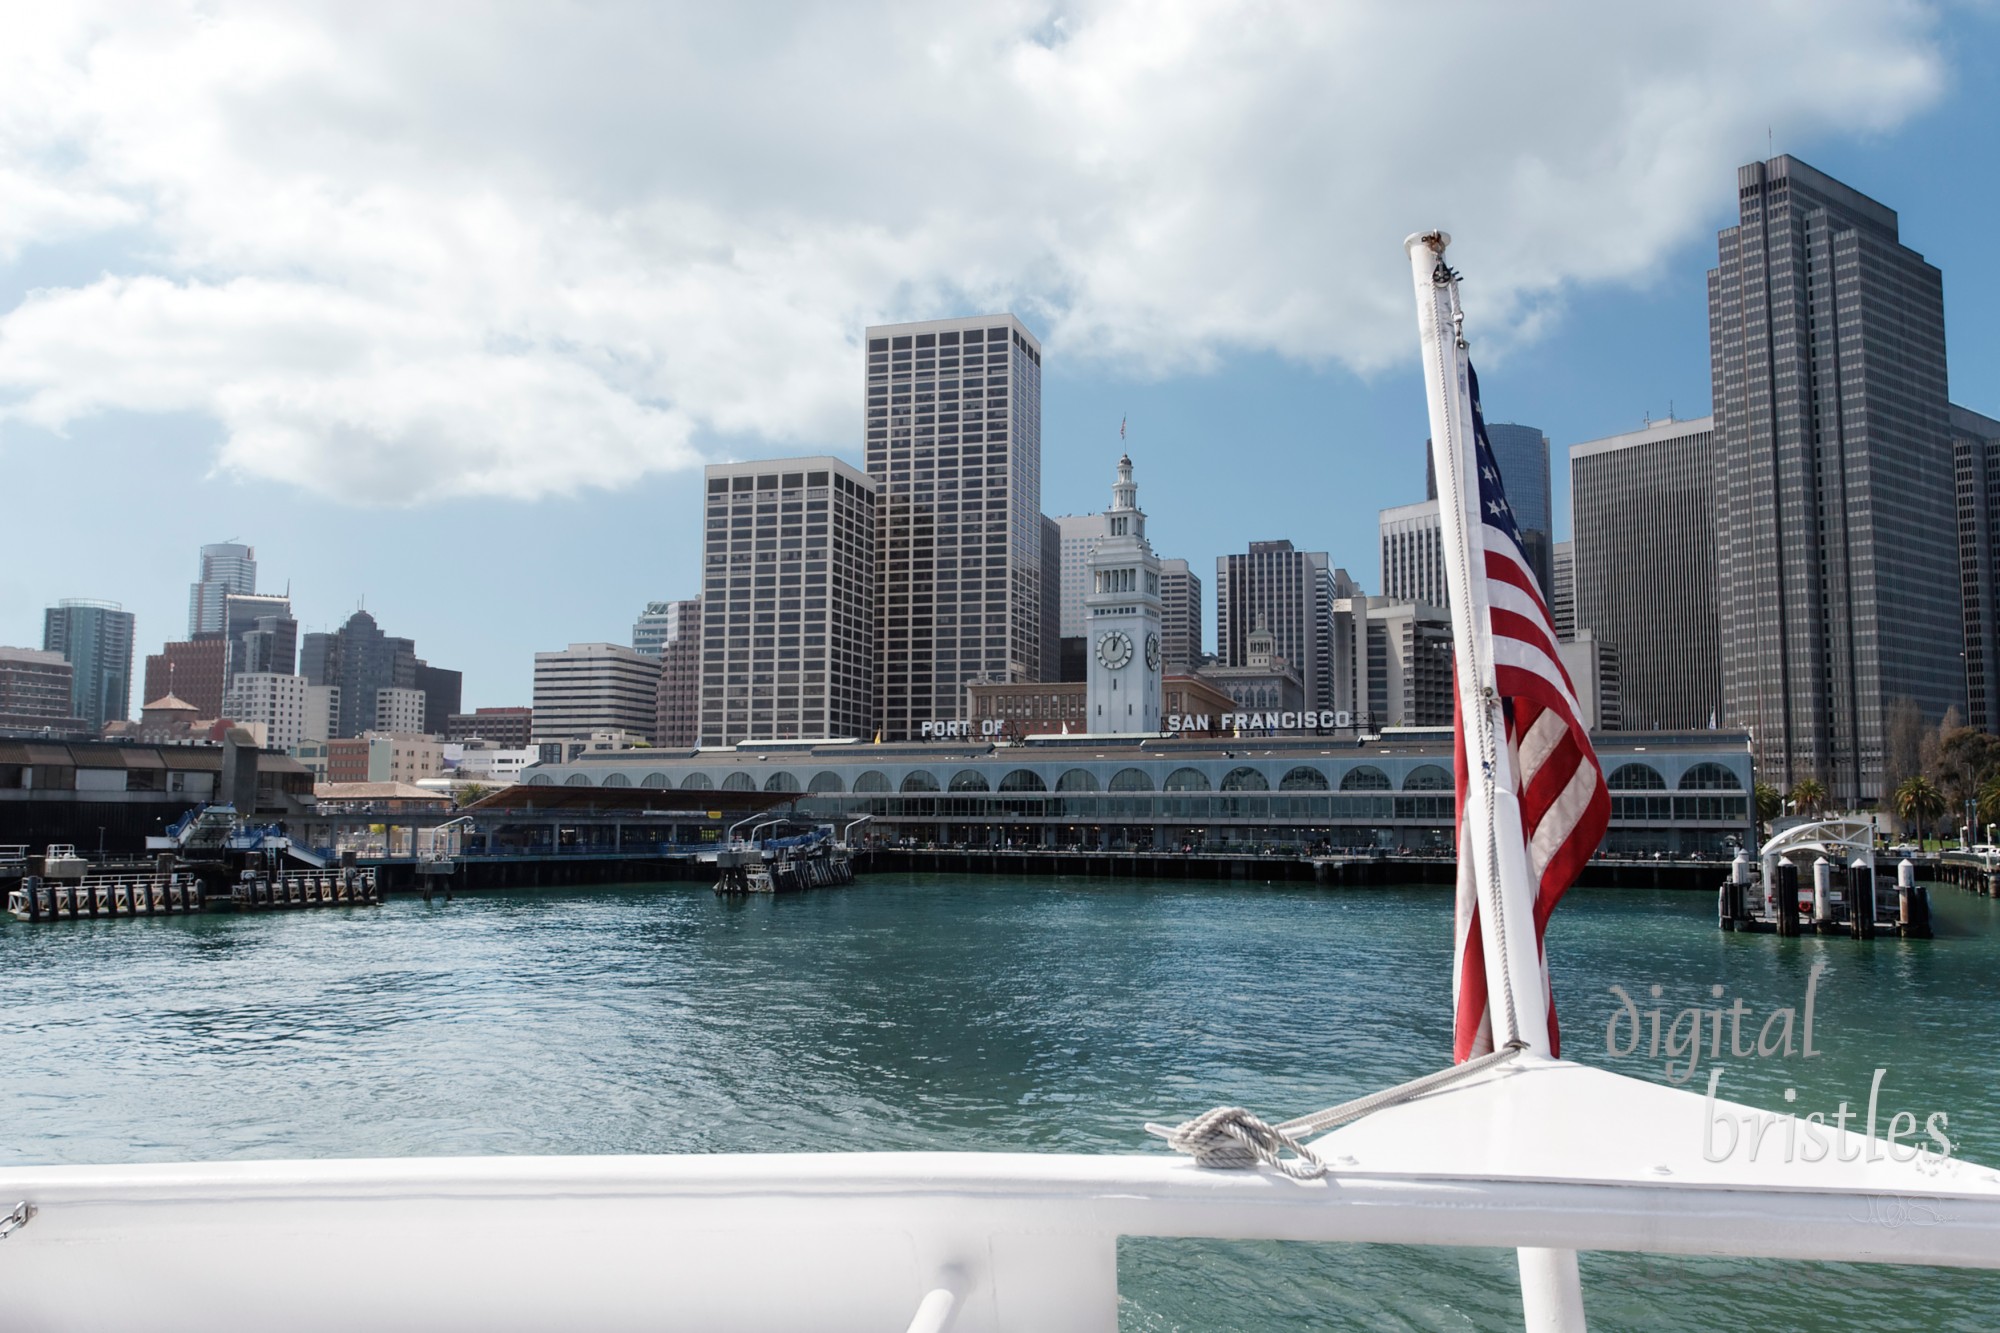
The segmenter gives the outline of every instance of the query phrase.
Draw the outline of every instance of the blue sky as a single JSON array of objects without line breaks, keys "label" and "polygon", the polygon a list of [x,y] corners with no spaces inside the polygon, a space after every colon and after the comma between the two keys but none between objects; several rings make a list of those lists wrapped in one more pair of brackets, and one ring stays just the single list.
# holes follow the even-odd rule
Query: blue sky
[{"label": "blue sky", "polygon": [[[111,597],[136,612],[142,652],[182,633],[198,544],[236,538],[257,547],[264,591],[290,586],[304,626],[328,629],[361,603],[434,663],[465,670],[468,706],[527,703],[532,652],[576,641],[625,638],[642,603],[696,592],[700,461],[823,451],[859,460],[862,325],[1013,307],[1045,337],[1043,508],[1053,515],[1105,504],[1123,416],[1157,548],[1211,575],[1215,556],[1269,536],[1324,550],[1373,589],[1376,509],[1422,498],[1425,422],[1401,234],[1438,223],[1454,231],[1489,417],[1538,424],[1555,442],[1558,530],[1566,528],[1565,446],[1709,406],[1704,273],[1734,212],[1734,168],[1775,144],[1898,210],[1904,240],[1944,271],[1954,400],[2000,416],[2000,280],[1987,253],[2000,207],[2000,23],[1990,7],[1824,7],[1815,57],[1847,71],[1834,90],[1802,67],[1739,96],[1724,28],[1782,31],[1796,9],[1693,5],[1677,25],[1581,31],[1551,69],[1634,48],[1652,54],[1543,97],[1495,84],[1461,151],[1383,128],[1396,94],[1369,86],[1369,52],[1416,49],[1385,8],[1301,9],[1296,30],[1220,43],[1197,18],[1101,3],[1033,22],[1009,7],[916,42],[888,81],[950,75],[979,113],[949,129],[956,165],[890,172],[867,135],[793,143],[811,109],[779,107],[772,127],[673,136],[686,117],[648,78],[618,79],[619,49],[724,71],[724,102],[806,80],[782,53],[832,41],[805,16],[778,56],[716,19],[640,6],[596,33],[496,32],[469,54],[418,22],[358,40],[328,10],[223,6],[221,23],[148,16],[125,50],[51,19],[1,79],[0,182],[25,205],[0,227],[0,471],[14,497],[0,569],[0,643],[39,645],[41,608],[63,596]],[[523,71],[585,93],[555,107],[491,101]],[[1461,45],[1470,98],[1504,33],[1470,33]],[[838,89],[831,118],[868,121],[871,95]]]}]

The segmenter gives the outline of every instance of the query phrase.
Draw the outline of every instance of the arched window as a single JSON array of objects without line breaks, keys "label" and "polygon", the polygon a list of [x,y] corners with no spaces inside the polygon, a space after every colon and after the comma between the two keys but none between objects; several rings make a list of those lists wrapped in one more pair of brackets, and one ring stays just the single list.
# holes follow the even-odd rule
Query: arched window
[{"label": "arched window", "polygon": [[1317,768],[1309,766],[1297,766],[1284,773],[1279,785],[1280,791],[1324,791],[1329,789],[1330,785],[1326,775]]},{"label": "arched window", "polygon": [[544,786],[554,786],[552,777],[547,774],[534,774],[527,779],[527,785]]},{"label": "arched window", "polygon": [[1226,774],[1221,783],[1221,791],[1269,791],[1268,779],[1260,771],[1247,767],[1237,767]]},{"label": "arched window", "polygon": [[950,780],[948,789],[952,792],[986,792],[990,790],[988,782],[982,774],[974,770],[966,769],[956,772]]},{"label": "arched window", "polygon": [[581,773],[574,773],[565,778],[564,785],[569,786],[591,786],[588,776]]},{"label": "arched window", "polygon": [[1207,791],[1211,789],[1211,785],[1206,775],[1191,767],[1184,767],[1171,772],[1164,783],[1164,791]]},{"label": "arched window", "polygon": [[809,784],[809,793],[841,793],[845,790],[843,782],[839,775],[830,771],[821,771],[812,778]]},{"label": "arched window", "polygon": [[1666,790],[1666,784],[1661,774],[1647,763],[1625,763],[1613,770],[1606,780],[1608,788],[1612,790]]},{"label": "arched window", "polygon": [[605,787],[627,787],[631,785],[629,778],[624,774],[615,772],[606,776],[602,784]]},{"label": "arched window", "polygon": [[1108,789],[1112,791],[1124,792],[1153,791],[1153,785],[1149,776],[1141,770],[1128,767],[1117,772],[1110,781]]},{"label": "arched window", "polygon": [[930,771],[920,769],[911,771],[903,779],[899,787],[902,793],[925,792],[936,792],[940,789],[938,781]]},{"label": "arched window", "polygon": [[1387,791],[1392,789],[1392,784],[1384,771],[1372,765],[1360,765],[1350,769],[1342,776],[1339,786],[1340,791]]},{"label": "arched window", "polygon": [[999,789],[1002,792],[1046,792],[1046,785],[1040,775],[1031,770],[1015,769],[1006,774],[1001,781]]},{"label": "arched window", "polygon": [[667,774],[656,772],[647,775],[642,779],[641,786],[647,788],[664,788],[670,785]]},{"label": "arched window", "polygon": [[1060,792],[1071,791],[1094,791],[1099,788],[1094,776],[1086,770],[1078,769],[1071,769],[1064,772],[1059,778],[1056,789]]},{"label": "arched window", "polygon": [[1454,780],[1452,774],[1441,766],[1433,764],[1425,764],[1412,769],[1403,782],[1404,791],[1446,791],[1454,789]]},{"label": "arched window", "polygon": [[853,786],[853,791],[859,793],[886,793],[893,789],[885,774],[875,770],[869,770],[856,777]]},{"label": "arched window", "polygon": [[684,776],[680,783],[680,790],[712,790],[714,786],[712,779],[704,772],[691,772]]},{"label": "arched window", "polygon": [[722,789],[729,791],[756,791],[757,787],[754,779],[747,773],[739,771],[727,774],[722,784]]},{"label": "arched window", "polygon": [[763,790],[768,793],[795,793],[801,790],[797,776],[786,770],[778,770],[770,775],[765,782]]},{"label": "arched window", "polygon": [[1704,762],[1691,767],[1680,779],[1678,784],[1679,790],[1742,790],[1737,774],[1724,766],[1711,762]]}]

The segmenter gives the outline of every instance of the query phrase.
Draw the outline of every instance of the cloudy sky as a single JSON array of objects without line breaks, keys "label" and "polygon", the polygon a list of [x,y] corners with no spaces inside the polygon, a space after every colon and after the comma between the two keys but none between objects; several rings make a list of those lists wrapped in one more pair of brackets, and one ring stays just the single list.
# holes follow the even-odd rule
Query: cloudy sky
[{"label": "cloudy sky", "polygon": [[1422,497],[1423,405],[1402,236],[1438,224],[1453,231],[1490,416],[1538,424],[1563,446],[1709,406],[1703,274],[1734,211],[1734,169],[1774,144],[1897,208],[1905,240],[1945,270],[1954,398],[2000,415],[2000,285],[1989,250],[2000,205],[2000,16],[1987,4],[1848,3],[1509,4],[1092,2],[988,5],[340,4],[147,3],[22,6],[0,51],[0,473],[11,495],[0,575],[0,642],[39,645],[41,607],[63,596],[111,597],[137,612],[142,652],[182,633],[198,544],[234,538],[258,547],[265,591],[289,585],[307,628],[331,627],[362,602],[435,663],[465,669],[469,704],[526,703],[532,651],[627,634],[640,605],[697,589],[696,471],[704,461],[813,451],[860,458],[861,331],[868,322],[1014,309],[1045,341],[1044,509],[1054,514],[1102,507],[1124,415],[1157,545],[1200,566],[1256,537],[1291,536],[1375,584],[1375,509]]}]

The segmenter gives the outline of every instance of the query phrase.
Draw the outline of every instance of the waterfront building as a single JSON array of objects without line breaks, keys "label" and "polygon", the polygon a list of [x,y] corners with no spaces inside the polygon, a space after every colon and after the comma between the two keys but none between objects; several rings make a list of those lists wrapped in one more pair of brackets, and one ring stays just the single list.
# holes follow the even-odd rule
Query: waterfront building
[{"label": "waterfront building", "polygon": [[458,742],[480,740],[502,748],[525,748],[533,741],[533,710],[529,707],[482,707],[471,713],[456,713],[450,716],[445,734],[448,740]]},{"label": "waterfront building", "polygon": [[[923,722],[949,715],[971,681],[1033,681],[1042,672],[1041,347],[1012,314],[871,327],[865,332],[866,469],[876,483],[875,718],[877,729],[890,740],[914,736]],[[703,738],[728,733],[711,729],[705,696]]]},{"label": "waterfront building", "polygon": [[444,774],[443,743],[430,736],[410,733],[390,733],[371,730],[358,737],[335,739],[327,743],[327,783],[392,782],[410,784]]},{"label": "waterfront building", "polygon": [[[971,723],[968,735],[1017,741],[1033,735],[1088,734],[1088,680],[1071,681],[1004,684],[976,683],[968,687],[965,717]],[[1167,675],[1162,684],[1163,707],[1169,723],[1176,718],[1207,718],[1205,728],[1188,723],[1188,730],[1221,731],[1225,715],[1238,710],[1237,702],[1202,676]]]},{"label": "waterfront building", "polygon": [[1201,665],[1205,657],[1205,622],[1202,580],[1192,572],[1185,559],[1164,559],[1160,561],[1163,671],[1169,676],[1186,675]]},{"label": "waterfront building", "polygon": [[2000,541],[1996,541],[1996,517],[2000,517],[2000,421],[1952,404],[1949,411],[1957,499],[1960,582],[1967,700],[1966,723],[1979,731],[1992,733],[2000,724],[2000,610]]},{"label": "waterfront building", "polygon": [[1041,659],[1036,678],[1042,681],[1057,681],[1061,679],[1061,637],[1062,582],[1060,524],[1048,515],[1040,516],[1041,532]]},{"label": "waterfront building", "polygon": [[1724,720],[1753,734],[1762,776],[1781,790],[1808,776],[1822,780],[1836,806],[1872,801],[1881,787],[1885,714],[1891,701],[1908,696],[1929,719],[1964,701],[1963,639],[1941,273],[1900,242],[1895,211],[1786,155],[1738,171],[1739,224],[1719,234],[1717,267],[1708,273],[1717,480],[1717,584]]},{"label": "waterfront building", "polygon": [[[701,635],[700,744],[730,744],[746,738],[868,736],[872,731],[877,697],[876,550],[881,527],[876,511],[879,483],[837,458],[825,456],[715,465],[706,468]],[[659,672],[657,667],[643,724],[614,723],[644,735],[655,729]],[[537,699],[538,735],[552,737],[575,732],[542,729]],[[903,659],[898,673],[905,678],[920,665]],[[907,629],[909,593],[904,589],[901,619]]]},{"label": "waterfront building", "polygon": [[1305,708],[1333,708],[1332,607],[1335,598],[1352,594],[1352,584],[1345,571],[1333,568],[1326,552],[1298,552],[1289,540],[1251,542],[1247,553],[1217,558],[1218,659],[1222,667],[1248,666],[1250,633],[1261,623],[1274,638],[1276,655],[1297,669],[1305,694]]},{"label": "waterfront building", "polygon": [[261,729],[263,746],[287,750],[305,740],[306,731],[308,686],[304,678],[295,674],[267,672],[241,672],[230,681],[226,690],[221,715],[237,723]]},{"label": "waterfront building", "polygon": [[423,692],[413,688],[384,687],[376,691],[373,731],[398,734],[428,734],[424,723],[426,699]]},{"label": "waterfront building", "polygon": [[50,843],[67,843],[122,854],[142,854],[147,836],[156,835],[198,804],[226,799],[261,822],[294,821],[311,810],[311,773],[281,752],[261,751],[254,755],[254,790],[234,791],[224,764],[230,753],[223,745],[154,744],[129,741],[62,741],[34,739],[0,740],[0,823],[10,841],[40,848]]},{"label": "waterfront building", "polygon": [[1053,518],[1060,546],[1058,561],[1060,583],[1059,598],[1059,634],[1064,637],[1084,637],[1088,630],[1085,597],[1090,581],[1090,559],[1098,542],[1106,535],[1106,516],[1101,512],[1080,515],[1064,515]]},{"label": "waterfront building", "polygon": [[[649,631],[648,640],[657,645],[661,671],[656,694],[653,743],[661,746],[692,747],[699,742],[702,657],[701,602],[698,598],[649,604],[648,616],[656,616],[657,635]],[[872,652],[872,635],[863,631],[858,637]],[[862,692],[872,705],[872,688]]]},{"label": "waterfront building", "polygon": [[1107,534],[1093,552],[1090,569],[1091,583],[1085,599],[1090,654],[1087,680],[1088,724],[1092,732],[1102,734],[1158,734],[1162,723],[1162,664],[1160,567],[1145,533],[1146,515],[1138,506],[1133,464],[1128,454],[1119,459],[1111,506],[1105,512]]},{"label": "waterfront building", "polygon": [[[220,635],[227,643],[227,680],[243,672],[296,674],[298,623],[292,614],[289,596],[228,592],[222,596],[223,627]],[[202,638],[214,636],[203,631]]]},{"label": "waterfront building", "polygon": [[1383,596],[1396,601],[1449,607],[1449,594],[1443,562],[1442,530],[1438,502],[1434,500],[1383,509],[1378,514],[1382,569]]},{"label": "waterfront building", "polygon": [[653,725],[660,663],[624,644],[579,643],[561,650],[534,654],[532,719],[535,741],[555,741],[587,736],[594,730],[619,729],[646,735]]},{"label": "waterfront building", "polygon": [[61,655],[72,667],[72,710],[92,733],[101,733],[107,723],[124,720],[129,716],[135,619],[116,602],[83,599],[66,599],[45,611],[43,650]]},{"label": "waterfront building", "polygon": [[349,739],[374,728],[377,693],[384,688],[417,689],[417,660],[412,639],[385,635],[369,612],[358,610],[336,632],[306,634],[301,652],[300,671],[310,684],[338,686],[338,711],[334,735]]},{"label": "waterfront building", "polygon": [[[868,814],[879,837],[978,846],[1233,850],[1265,847],[1426,848],[1443,852],[1452,846],[1454,806],[1452,730],[1446,727],[1382,735],[1363,747],[1321,736],[1053,737],[1004,745],[975,738],[931,743],[755,743],[690,753],[657,750],[593,753],[528,769],[522,781],[552,803],[619,799],[613,788],[787,795],[800,817],[837,822]],[[1613,799],[1605,849],[1622,854],[1699,853],[1720,858],[1753,835],[1748,737],[1739,731],[1599,734],[1593,741]]]},{"label": "waterfront building", "polygon": [[1656,421],[1639,430],[1570,447],[1573,571],[1573,638],[1587,631],[1616,648],[1621,715],[1627,728],[1642,730],[1703,728],[1717,721],[1722,705],[1718,608],[1714,420]]},{"label": "waterfront building", "polygon": [[1550,606],[1553,623],[1559,641],[1566,641],[1575,635],[1577,626],[1575,616],[1574,541],[1555,542],[1552,547],[1552,582]]},{"label": "waterfront building", "polygon": [[47,729],[60,732],[82,731],[85,725],[73,710],[73,667],[59,652],[0,646],[0,731]]},{"label": "waterfront building", "polygon": [[224,716],[223,700],[227,685],[229,645],[219,634],[201,639],[164,643],[160,653],[147,655],[143,681],[142,704],[171,695],[190,703],[202,717],[212,718]]},{"label": "waterfront building", "polygon": [[1621,730],[1623,717],[1620,651],[1614,645],[1598,640],[1593,631],[1585,629],[1558,644],[1560,659],[1572,682],[1583,720],[1591,730]]},{"label": "waterfront building", "polygon": [[200,548],[198,579],[191,585],[187,637],[192,640],[202,637],[224,635],[227,626],[225,600],[229,594],[255,594],[257,568],[254,548],[230,542],[205,545]]},{"label": "waterfront building", "polygon": [[157,745],[192,745],[208,738],[208,733],[218,720],[204,714],[193,705],[171,693],[143,703],[137,724],[111,724],[106,737]]}]

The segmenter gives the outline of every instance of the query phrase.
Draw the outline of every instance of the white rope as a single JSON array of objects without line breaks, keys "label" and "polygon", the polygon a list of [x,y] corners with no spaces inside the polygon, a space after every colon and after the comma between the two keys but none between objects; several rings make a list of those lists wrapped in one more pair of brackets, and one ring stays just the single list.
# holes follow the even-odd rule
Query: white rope
[{"label": "white rope", "polygon": [[1272,1125],[1240,1107],[1219,1107],[1175,1127],[1147,1122],[1145,1131],[1165,1140],[1171,1149],[1192,1156],[1198,1166],[1216,1169],[1248,1169],[1262,1163],[1295,1180],[1318,1179],[1330,1168],[1305,1145],[1301,1138],[1417,1098],[1513,1058],[1526,1048],[1518,1040],[1494,1052],[1312,1114]]}]

